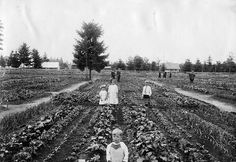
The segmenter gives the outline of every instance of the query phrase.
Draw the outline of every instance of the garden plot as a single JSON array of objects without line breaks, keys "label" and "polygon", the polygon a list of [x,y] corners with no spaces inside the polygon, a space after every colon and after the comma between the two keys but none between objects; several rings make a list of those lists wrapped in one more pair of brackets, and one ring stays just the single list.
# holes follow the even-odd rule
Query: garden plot
[{"label": "garden plot", "polygon": [[153,162],[157,161],[166,162],[181,161],[185,162],[190,161],[235,161],[235,153],[236,139],[235,134],[236,118],[233,114],[219,111],[216,107],[181,95],[171,89],[152,84],[153,94],[150,107],[145,107],[141,97],[141,93],[144,83],[141,79],[124,76],[121,83],[118,84],[120,92],[119,95],[120,104],[116,107],[110,106],[98,106],[98,99],[96,95],[100,89],[99,86],[103,84],[108,84],[109,77],[98,80],[79,91],[64,93],[55,96],[52,100],[53,105],[57,106],[56,110],[40,119],[36,122],[25,126],[3,140],[0,154],[2,159],[6,161],[10,158],[15,161],[20,160],[30,161],[35,160],[44,161],[76,161],[79,159],[86,159],[91,162],[103,162],[105,158],[105,149],[107,144],[111,142],[111,130],[117,127],[121,128],[124,132],[123,140],[129,149],[129,161],[133,162],[138,161],[148,161]]},{"label": "garden plot", "polygon": [[85,79],[81,72],[77,71],[67,71],[49,70],[21,69],[12,69],[6,71],[4,76],[0,78],[1,83],[0,86],[1,92],[0,99],[3,104],[20,104],[24,103],[40,98],[51,95],[50,91],[51,92],[58,91],[63,89],[73,84],[84,81]]},{"label": "garden plot", "polygon": [[229,102],[236,106],[236,84],[235,79],[236,81],[236,76],[235,74],[223,73],[196,73],[196,76],[193,84],[189,83],[189,81],[188,74],[182,73],[173,73],[171,78],[158,78],[157,74],[150,73],[148,76],[149,79],[163,83],[167,85],[169,85],[183,89],[193,91],[204,94],[212,95],[214,98],[222,100],[226,102]]}]

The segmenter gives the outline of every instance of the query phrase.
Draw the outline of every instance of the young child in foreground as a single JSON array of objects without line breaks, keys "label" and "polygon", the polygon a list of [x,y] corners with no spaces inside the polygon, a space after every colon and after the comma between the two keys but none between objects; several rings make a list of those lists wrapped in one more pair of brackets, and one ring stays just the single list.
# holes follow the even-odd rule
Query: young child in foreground
[{"label": "young child in foreground", "polygon": [[119,129],[117,128],[112,131],[112,138],[113,142],[108,145],[106,151],[106,156],[107,162],[128,162],[128,149],[126,145],[122,142],[121,141],[121,136],[123,132]]}]

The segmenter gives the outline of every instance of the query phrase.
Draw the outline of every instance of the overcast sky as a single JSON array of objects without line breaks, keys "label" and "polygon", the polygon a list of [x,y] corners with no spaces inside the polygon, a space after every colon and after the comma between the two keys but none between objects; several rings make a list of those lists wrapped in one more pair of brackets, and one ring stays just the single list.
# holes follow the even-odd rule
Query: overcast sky
[{"label": "overcast sky", "polygon": [[209,55],[215,60],[225,61],[231,51],[236,61],[236,0],[0,0],[0,19],[2,20],[4,27],[3,31],[4,37],[3,47],[5,51],[0,51],[4,56],[9,55],[11,50],[16,50],[24,41],[32,48],[37,48],[42,56],[46,52],[49,57],[58,58],[62,57],[66,61],[72,62],[73,56],[73,46],[75,43],[75,38],[78,38],[75,30],[80,30],[83,22],[93,21],[102,25],[104,32],[103,39],[108,48],[109,60],[113,62],[119,59],[127,60],[129,56],[139,55],[147,58],[151,60],[157,60],[158,58],[163,62],[169,61],[171,62],[182,63],[188,58],[194,63],[198,57],[202,61],[206,60]]}]

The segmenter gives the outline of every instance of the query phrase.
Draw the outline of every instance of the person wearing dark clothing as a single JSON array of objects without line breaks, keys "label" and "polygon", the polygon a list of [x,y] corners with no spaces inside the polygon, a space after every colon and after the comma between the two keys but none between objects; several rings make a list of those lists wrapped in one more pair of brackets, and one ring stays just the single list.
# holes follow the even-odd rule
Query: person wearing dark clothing
[{"label": "person wearing dark clothing", "polygon": [[115,71],[113,69],[111,73],[111,78],[114,79],[115,79]]},{"label": "person wearing dark clothing", "polygon": [[159,72],[159,78],[161,78],[161,72]]},{"label": "person wearing dark clothing", "polygon": [[121,73],[119,69],[118,68],[116,75],[117,73],[117,82],[120,82],[120,77]]},{"label": "person wearing dark clothing", "polygon": [[166,78],[167,73],[165,71],[163,74],[163,78]]},{"label": "person wearing dark clothing", "polygon": [[193,71],[190,73],[189,74],[190,83],[193,83],[195,77],[195,73],[194,75]]},{"label": "person wearing dark clothing", "polygon": [[173,77],[172,76],[172,73],[170,71],[169,78]]},{"label": "person wearing dark clothing", "polygon": [[116,75],[114,70],[112,70],[111,73],[110,83],[112,83],[112,80],[115,79],[116,76],[114,75]]}]

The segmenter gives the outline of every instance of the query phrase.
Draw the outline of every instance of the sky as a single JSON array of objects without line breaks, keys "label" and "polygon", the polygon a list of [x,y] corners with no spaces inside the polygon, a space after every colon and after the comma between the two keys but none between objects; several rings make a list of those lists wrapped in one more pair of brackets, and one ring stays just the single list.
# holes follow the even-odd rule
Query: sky
[{"label": "sky", "polygon": [[48,57],[57,58],[61,58],[66,61],[72,62],[75,39],[79,38],[75,30],[81,30],[82,23],[92,21],[101,25],[103,29],[104,33],[101,38],[108,48],[105,54],[109,53],[109,61],[113,62],[119,59],[126,61],[130,57],[137,55],[156,61],[182,63],[189,58],[193,63],[199,58],[203,63],[210,55],[213,61],[225,61],[228,56],[232,55],[236,61],[236,0],[0,0],[0,19],[4,26],[3,33],[3,49],[0,54],[8,57],[12,50],[17,50],[24,42],[28,44],[31,49],[36,48],[42,57],[45,52]]}]

